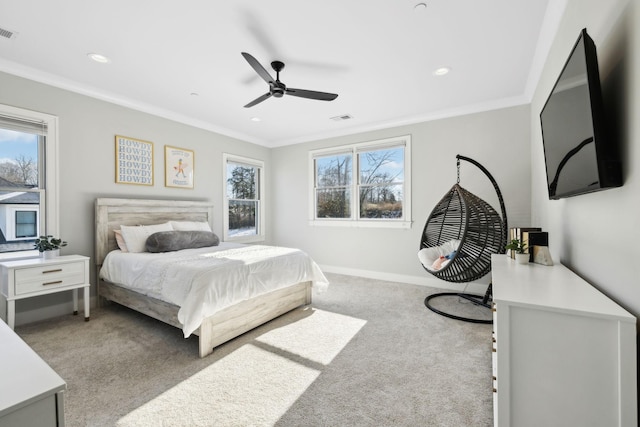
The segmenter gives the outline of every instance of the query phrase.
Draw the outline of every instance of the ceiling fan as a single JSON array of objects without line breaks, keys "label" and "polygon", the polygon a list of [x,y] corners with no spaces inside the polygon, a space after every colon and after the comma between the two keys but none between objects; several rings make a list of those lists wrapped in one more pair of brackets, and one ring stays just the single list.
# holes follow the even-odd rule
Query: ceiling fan
[{"label": "ceiling fan", "polygon": [[244,106],[246,108],[251,107],[273,96],[279,98],[286,94],[293,96],[317,100],[330,101],[334,100],[339,95],[335,94],[301,89],[287,88],[285,84],[280,81],[279,76],[280,71],[284,68],[285,64],[280,61],[274,61],[270,63],[276,74],[275,81],[270,74],[266,70],[253,56],[243,51],[242,55],[261,78],[269,84],[269,92],[257,98]]}]

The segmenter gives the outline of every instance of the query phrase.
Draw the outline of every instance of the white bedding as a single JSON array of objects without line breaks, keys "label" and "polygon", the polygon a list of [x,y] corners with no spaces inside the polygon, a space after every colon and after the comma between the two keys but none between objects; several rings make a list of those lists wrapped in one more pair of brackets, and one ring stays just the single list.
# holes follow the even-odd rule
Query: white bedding
[{"label": "white bedding", "polygon": [[183,325],[184,336],[187,337],[199,327],[203,319],[237,302],[274,290],[310,280],[317,289],[322,290],[328,286],[328,281],[316,263],[305,253],[297,249],[269,246],[222,243],[218,246],[161,253],[126,253],[116,250],[107,254],[100,272],[100,277],[106,281],[126,287],[141,293],[179,306],[178,319]]}]

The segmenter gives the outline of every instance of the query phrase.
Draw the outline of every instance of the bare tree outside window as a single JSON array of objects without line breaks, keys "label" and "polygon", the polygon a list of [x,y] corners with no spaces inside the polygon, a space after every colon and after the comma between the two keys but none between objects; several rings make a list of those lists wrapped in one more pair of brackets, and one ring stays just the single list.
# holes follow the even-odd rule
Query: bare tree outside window
[{"label": "bare tree outside window", "polygon": [[[352,214],[353,198],[357,196],[357,209],[361,219],[403,219],[404,163],[404,145],[386,148],[372,148],[338,154],[314,157],[315,173],[316,219],[333,218],[353,219]],[[357,160],[357,165],[353,164],[354,155]]]},{"label": "bare tree outside window", "polygon": [[351,214],[351,204],[352,164],[352,157],[349,153],[348,155],[336,155],[327,157],[323,157],[316,159],[316,179],[317,187],[316,196],[317,218],[350,218]]},{"label": "bare tree outside window", "polygon": [[34,188],[38,186],[38,163],[37,159],[38,151],[38,135],[5,129],[0,128],[0,176],[4,181],[0,182],[0,187],[9,187]]},{"label": "bare tree outside window", "polygon": [[0,177],[11,183],[21,187],[36,187],[38,183],[37,180],[38,175],[37,168],[37,162],[32,157],[28,157],[23,154],[21,154],[10,160],[5,159],[0,162]]},{"label": "bare tree outside window", "polygon": [[229,225],[228,236],[251,235],[258,234],[257,223],[257,214],[259,211],[258,178],[258,171],[256,167],[251,166],[228,163],[227,168],[228,221]]},{"label": "bare tree outside window", "polygon": [[4,219],[0,226],[0,252],[13,252],[29,250],[33,249],[33,239],[38,236],[39,229],[41,202],[44,197],[44,189],[40,188],[38,163],[39,148],[40,144],[44,144],[44,136],[40,136],[34,133],[22,132],[0,127],[0,217]]},{"label": "bare tree outside window", "polygon": [[359,186],[360,190],[359,209],[361,218],[402,218],[403,202],[402,192],[404,179],[404,150],[401,146],[393,149],[369,151],[359,153]]}]

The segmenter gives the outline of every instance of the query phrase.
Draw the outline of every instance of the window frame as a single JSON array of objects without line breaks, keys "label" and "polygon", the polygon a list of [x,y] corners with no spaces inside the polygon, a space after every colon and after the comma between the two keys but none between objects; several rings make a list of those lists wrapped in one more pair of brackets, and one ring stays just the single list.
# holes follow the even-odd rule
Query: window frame
[{"label": "window frame", "polygon": [[[6,210],[13,216],[14,220],[9,223],[8,233],[10,234],[11,240],[31,240],[37,238],[39,235],[39,228],[40,216],[39,214],[40,208],[32,208],[30,209],[23,206],[18,207],[17,205],[13,206],[11,204]],[[35,226],[35,235],[23,237],[24,236],[17,236],[18,222],[18,214],[21,213],[26,213],[24,212],[34,213],[36,220],[34,224]]]},{"label": "window frame", "polygon": [[[309,225],[314,226],[388,228],[410,228],[412,223],[411,214],[411,134],[394,137],[352,144],[319,149],[309,151]],[[402,208],[403,214],[401,218],[360,218],[359,198],[361,183],[359,158],[358,154],[366,152],[393,148],[404,147],[403,204]],[[351,183],[349,188],[351,194],[349,218],[317,218],[317,201],[316,192],[318,188],[316,184],[317,173],[315,160],[318,158],[349,153],[352,157],[351,164]]]},{"label": "window frame", "polygon": [[[41,197],[41,206],[39,218],[39,234],[59,235],[59,166],[58,143],[58,117],[48,114],[7,105],[0,104],[0,115],[12,119],[31,123],[40,122],[44,124],[47,130],[44,145],[44,159],[38,158],[40,171],[44,167],[44,176],[40,176],[39,183],[43,183],[44,201]],[[37,249],[25,251],[13,251],[0,253],[0,261],[29,258],[40,256]]]},{"label": "window frame", "polygon": [[[265,217],[265,167],[263,161],[227,153],[223,153],[223,236],[223,241],[243,243],[252,243],[265,241],[266,238],[265,227],[266,222]],[[257,182],[258,199],[252,199],[258,201],[257,217],[256,221],[257,231],[256,235],[234,237],[229,235],[229,198],[227,192],[227,167],[229,163],[239,164],[256,168],[258,173]]]}]

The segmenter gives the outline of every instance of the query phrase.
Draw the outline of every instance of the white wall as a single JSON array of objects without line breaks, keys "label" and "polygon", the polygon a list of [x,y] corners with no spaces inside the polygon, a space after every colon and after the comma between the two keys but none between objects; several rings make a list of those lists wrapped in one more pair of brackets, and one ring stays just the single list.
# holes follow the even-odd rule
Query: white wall
[{"label": "white wall", "polygon": [[[605,2],[593,0],[569,0],[533,99],[531,108],[532,204],[532,220],[549,231],[550,249],[555,261],[560,261],[636,315],[640,315],[640,204],[640,151],[638,147],[640,139],[640,65],[640,12],[633,1],[613,0]],[[549,201],[547,196],[541,133],[539,123],[539,113],[582,28],[586,28],[596,44],[605,104],[615,132],[621,138],[624,167],[624,186],[618,188],[557,201]]]},{"label": "white wall", "polygon": [[[510,226],[530,226],[530,210],[529,109],[527,105],[505,109],[469,115],[284,147],[274,149],[272,155],[273,171],[273,184],[277,190],[271,199],[274,240],[280,245],[298,247],[307,251],[325,270],[444,287],[452,286],[446,282],[435,279],[422,268],[417,258],[421,235],[426,219],[433,208],[456,181],[456,154],[467,156],[481,163],[495,178],[503,193]],[[412,209],[413,225],[409,230],[395,229],[324,227],[309,225],[309,178],[308,151],[314,149],[387,138],[407,134],[412,135]],[[491,182],[474,165],[463,161],[461,167],[461,185],[491,203],[499,211],[499,205]]]},{"label": "white wall", "polygon": [[[0,72],[0,103],[59,116],[60,235],[70,244],[61,250],[63,254],[79,254],[94,257],[94,200],[98,197],[112,197],[199,200],[213,202],[216,206],[214,214],[214,232],[222,236],[222,152],[263,160],[266,166],[268,186],[271,152],[266,148],[91,98]],[[116,134],[154,142],[154,186],[115,184],[115,138]],[[195,150],[195,166],[194,189],[168,188],[164,186],[164,145],[168,145]],[[70,294],[64,293],[17,302],[16,324],[70,311]],[[92,271],[92,280],[97,275]]]}]

